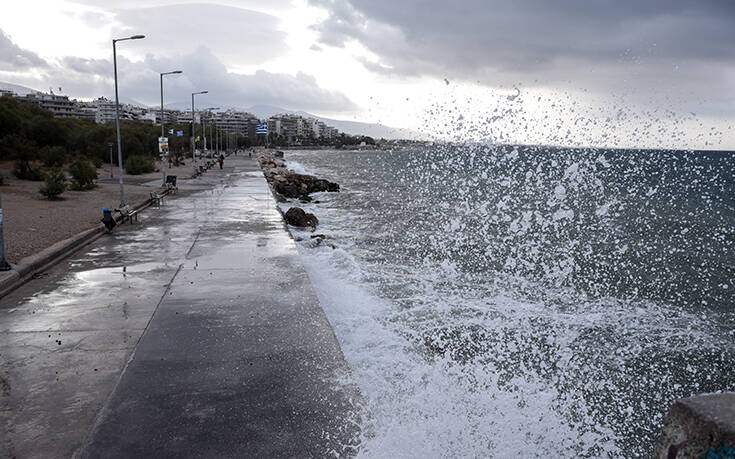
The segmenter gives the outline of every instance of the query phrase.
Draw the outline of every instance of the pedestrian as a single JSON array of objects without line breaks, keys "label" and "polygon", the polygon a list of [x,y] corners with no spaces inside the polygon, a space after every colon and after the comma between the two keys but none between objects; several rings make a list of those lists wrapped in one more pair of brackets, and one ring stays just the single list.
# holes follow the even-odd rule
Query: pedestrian
[{"label": "pedestrian", "polygon": [[220,169],[222,170],[223,169],[224,155],[222,154],[220,154],[219,161],[218,159]]}]

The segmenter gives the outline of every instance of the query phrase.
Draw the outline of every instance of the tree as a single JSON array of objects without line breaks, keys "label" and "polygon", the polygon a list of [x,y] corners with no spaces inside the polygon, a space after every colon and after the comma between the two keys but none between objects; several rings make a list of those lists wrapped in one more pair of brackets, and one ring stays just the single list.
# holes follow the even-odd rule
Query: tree
[{"label": "tree", "polygon": [[44,174],[44,183],[39,188],[39,192],[50,200],[58,198],[66,189],[66,175],[59,169],[54,169]]},{"label": "tree", "polygon": [[89,160],[85,158],[79,158],[70,166],[69,171],[73,180],[72,188],[75,190],[88,190],[95,187],[94,181],[99,177],[95,168]]}]

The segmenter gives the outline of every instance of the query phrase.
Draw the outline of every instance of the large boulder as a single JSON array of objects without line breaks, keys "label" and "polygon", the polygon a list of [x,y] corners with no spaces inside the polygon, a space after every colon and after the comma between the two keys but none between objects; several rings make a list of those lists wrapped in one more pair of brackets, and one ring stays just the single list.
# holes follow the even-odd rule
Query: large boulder
[{"label": "large boulder", "polygon": [[297,185],[287,182],[283,183],[278,181],[274,186],[276,192],[288,198],[299,198],[303,193],[302,189]]},{"label": "large boulder", "polygon": [[339,184],[323,179],[320,179],[312,175],[300,174],[292,174],[292,181],[301,185],[305,189],[308,194],[316,192],[328,191],[331,192],[339,191]]},{"label": "large boulder", "polygon": [[310,227],[314,228],[318,225],[318,220],[315,215],[310,213],[306,213],[303,209],[296,207],[292,207],[286,212],[284,216],[286,223],[293,226],[304,227],[310,226]]}]

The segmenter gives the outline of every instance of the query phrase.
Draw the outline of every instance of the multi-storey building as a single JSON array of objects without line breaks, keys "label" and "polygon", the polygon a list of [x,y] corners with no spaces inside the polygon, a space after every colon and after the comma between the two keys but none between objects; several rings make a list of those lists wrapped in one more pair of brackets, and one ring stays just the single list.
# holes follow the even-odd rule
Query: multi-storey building
[{"label": "multi-storey building", "polygon": [[17,99],[22,102],[31,103],[43,109],[51,111],[55,116],[62,117],[72,117],[76,115],[77,111],[75,104],[75,101],[69,100],[68,96],[49,94],[38,92],[33,92],[22,96],[18,96]]},{"label": "multi-storey building", "polygon": [[[165,124],[170,125],[181,121],[178,120],[182,117],[183,113],[178,110],[164,109],[163,114],[163,119]],[[161,114],[160,110],[155,110],[155,124],[160,125],[161,123]],[[187,121],[190,122],[190,113]]]},{"label": "multi-storey building", "polygon": [[260,121],[251,113],[228,110],[224,112],[205,112],[208,118],[218,128],[230,133],[238,134],[255,138],[255,130]]},{"label": "multi-storey building", "polygon": [[267,120],[269,132],[286,138],[289,143],[300,141],[308,138],[321,139],[330,139],[337,135],[337,130],[314,118],[306,118],[298,115],[290,114],[280,114],[271,117]]},{"label": "multi-storey building", "polygon": [[96,107],[96,117],[95,119],[97,123],[103,124],[115,121],[115,103],[103,97],[100,97],[93,102]]},{"label": "multi-storey building", "polygon": [[282,130],[281,119],[276,117],[270,117],[267,121],[268,130],[269,134],[273,134],[277,136],[282,135]]}]

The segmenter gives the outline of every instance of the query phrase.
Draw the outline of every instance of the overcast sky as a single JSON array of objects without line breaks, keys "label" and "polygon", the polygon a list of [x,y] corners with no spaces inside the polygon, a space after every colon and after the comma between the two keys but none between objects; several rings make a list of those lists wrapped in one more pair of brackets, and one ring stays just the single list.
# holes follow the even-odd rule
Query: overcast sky
[{"label": "overcast sky", "polygon": [[112,94],[111,38],[144,33],[147,39],[119,43],[120,96],[152,105],[159,103],[158,72],[181,69],[185,74],[166,78],[166,101],[185,103],[192,91],[206,89],[211,92],[197,101],[203,106],[240,107],[267,104],[343,119],[375,122],[414,129],[444,138],[580,145],[641,146],[735,149],[735,134],[731,127],[735,112],[735,1],[530,0],[464,0],[455,2],[420,0],[225,0],[214,2],[169,1],[28,0],[4,3],[0,21],[0,80],[46,90],[52,86],[73,97],[88,98]]}]

